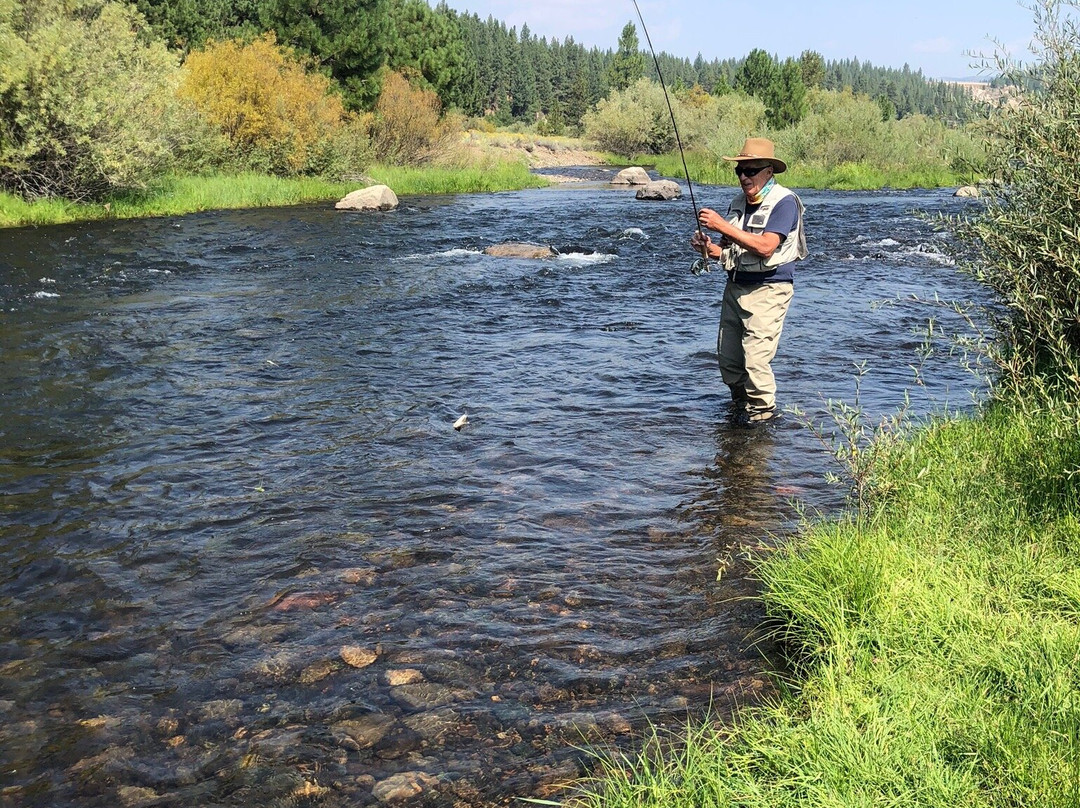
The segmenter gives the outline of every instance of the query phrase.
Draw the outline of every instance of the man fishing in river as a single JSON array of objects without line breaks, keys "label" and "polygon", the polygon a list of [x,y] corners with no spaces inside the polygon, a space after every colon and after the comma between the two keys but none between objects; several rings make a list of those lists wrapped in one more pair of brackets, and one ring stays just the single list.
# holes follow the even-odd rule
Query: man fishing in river
[{"label": "man fishing in river", "polygon": [[[730,202],[726,217],[709,208],[702,208],[698,215],[699,230],[690,239],[695,252],[720,261],[727,274],[718,333],[717,351],[722,380],[730,387],[734,423],[744,427],[756,427],[776,418],[776,385],[771,365],[777,350],[784,320],[793,296],[793,263],[808,256],[804,226],[804,207],[797,195],[777,183],[774,176],[787,170],[785,162],[774,157],[774,144],[766,138],[747,138],[738,156],[722,158],[733,163],[743,192]],[[701,228],[721,233],[715,244]]]}]

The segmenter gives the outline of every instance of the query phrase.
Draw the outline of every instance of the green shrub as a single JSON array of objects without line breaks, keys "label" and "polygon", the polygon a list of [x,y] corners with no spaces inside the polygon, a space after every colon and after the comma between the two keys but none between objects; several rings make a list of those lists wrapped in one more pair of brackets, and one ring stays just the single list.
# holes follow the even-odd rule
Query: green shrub
[{"label": "green shrub", "polygon": [[163,44],[150,40],[142,17],[125,3],[84,0],[0,0],[0,187],[28,199],[62,197],[74,200],[99,199],[112,192],[137,190],[173,167],[188,130],[175,94],[178,66]]},{"label": "green shrub", "polygon": [[674,116],[682,146],[687,150],[711,148],[719,142],[727,149],[733,142],[741,145],[743,138],[760,127],[765,115],[764,103],[740,93],[732,93],[719,98],[706,93],[699,87],[669,92],[671,107],[670,111],[662,87],[655,81],[643,78],[624,91],[612,93],[583,117],[584,136],[602,149],[626,158],[638,155],[659,155],[676,149],[678,144],[672,122]]},{"label": "green shrub", "polygon": [[950,223],[971,252],[966,265],[976,278],[993,291],[1002,305],[995,319],[1000,341],[992,352],[1003,371],[1002,382],[1031,404],[1060,395],[1075,401],[1080,394],[1080,158],[1080,31],[1062,8],[1076,4],[1042,0],[1034,5],[1036,32],[1032,47],[1036,55],[1033,65],[1025,68],[1000,57],[997,64],[1010,80],[1015,92],[1005,98],[988,123],[988,164],[992,180],[984,208],[969,219]]},{"label": "green shrub", "polygon": [[[626,158],[638,153],[660,154],[676,148],[676,139],[667,105],[660,85],[643,77],[623,91],[614,91],[583,116],[582,122],[586,138],[596,143],[601,148]],[[678,101],[673,100],[673,108]]]},{"label": "green shrub", "polygon": [[842,92],[815,89],[808,93],[810,111],[800,123],[776,137],[778,148],[782,143],[789,162],[815,163],[829,169],[841,164],[869,161],[876,157],[884,136],[884,127],[879,106],[867,96],[854,94],[849,90]]},{"label": "green shrub", "polygon": [[731,92],[716,99],[715,110],[716,117],[712,127],[704,141],[704,149],[723,182],[730,182],[734,177],[731,164],[723,162],[720,158],[737,154],[747,136],[759,135],[764,130],[767,111],[765,103],[759,99],[740,92]]}]

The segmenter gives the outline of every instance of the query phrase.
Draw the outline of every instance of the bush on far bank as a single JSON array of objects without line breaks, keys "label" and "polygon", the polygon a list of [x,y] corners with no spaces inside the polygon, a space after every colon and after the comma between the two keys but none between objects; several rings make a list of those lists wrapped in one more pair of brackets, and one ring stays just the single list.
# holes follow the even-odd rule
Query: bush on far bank
[{"label": "bush on far bank", "polygon": [[388,72],[382,83],[382,89],[373,114],[365,117],[366,125],[375,159],[380,162],[398,166],[432,164],[451,154],[462,133],[463,119],[460,115],[444,115],[438,95],[433,91],[415,87],[400,73]]},{"label": "bush on far bank", "polygon": [[174,94],[178,76],[177,58],[149,37],[143,18],[125,3],[83,0],[9,0],[0,19],[0,98],[0,187],[28,199],[60,197],[70,200],[101,199],[112,193],[145,188],[154,178],[173,169],[189,128],[186,113]]},{"label": "bush on far bank", "polygon": [[670,118],[674,114],[692,181],[710,184],[735,184],[730,164],[721,157],[736,154],[747,136],[766,136],[775,141],[777,152],[792,168],[785,178],[794,186],[860,190],[878,187],[933,187],[973,182],[979,177],[986,158],[976,125],[956,128],[921,115],[885,120],[879,103],[864,94],[815,89],[808,94],[808,112],[796,125],[770,130],[766,124],[766,109],[760,100],[739,92],[713,97],[695,88],[668,93],[673,107],[669,113],[659,84],[643,79],[623,91],[613,93],[583,118],[585,137],[600,148],[639,163],[655,165],[663,175],[682,177],[683,169]]},{"label": "bush on far bank", "polygon": [[774,133],[778,152],[792,165],[806,165],[829,171],[848,164],[869,164],[883,169],[898,168],[911,172],[939,171],[946,168],[958,173],[977,170],[983,161],[983,148],[975,136],[973,127],[956,129],[922,115],[884,120],[878,103],[865,95],[816,89],[809,94],[810,111],[798,124]]},{"label": "bush on far bank", "polygon": [[341,98],[331,91],[331,82],[327,77],[309,68],[288,49],[278,46],[272,33],[246,43],[236,40],[208,43],[204,49],[190,53],[184,63],[178,95],[193,106],[199,116],[224,138],[229,147],[228,153],[239,155],[246,166],[277,175],[316,173],[328,160],[335,133],[344,125],[346,114]]},{"label": "bush on far bank", "polygon": [[[596,144],[601,149],[628,158],[638,154],[660,155],[676,150],[680,141],[684,149],[704,148],[719,136],[741,143],[747,132],[753,132],[764,126],[766,107],[760,100],[736,92],[718,97],[707,94],[698,87],[669,92],[666,100],[663,89],[657,82],[643,78],[624,90],[612,92],[582,118],[584,138]],[[672,114],[678,127],[678,140],[672,123]]]}]

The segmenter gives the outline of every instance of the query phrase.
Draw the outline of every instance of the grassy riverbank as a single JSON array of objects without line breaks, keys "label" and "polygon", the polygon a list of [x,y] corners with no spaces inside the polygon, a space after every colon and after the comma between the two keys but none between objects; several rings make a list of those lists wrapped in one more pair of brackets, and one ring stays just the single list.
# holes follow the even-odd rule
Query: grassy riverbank
[{"label": "grassy riverbank", "polygon": [[966,806],[1051,808],[1080,805],[1080,476],[1080,431],[1075,406],[1047,416],[999,405],[981,416],[932,423],[905,442],[879,446],[874,468],[875,503],[844,520],[816,526],[760,563],[764,597],[795,663],[796,675],[773,705],[741,714],[733,727],[691,729],[675,750],[657,756],[658,741],[633,761],[608,761],[585,803],[599,807],[670,808],[707,805],[776,808],[783,806]]},{"label": "grassy riverbank", "polygon": [[[83,220],[120,219],[186,214],[208,210],[284,206],[337,200],[354,189],[375,183],[387,184],[400,196],[492,192],[542,187],[550,182],[529,169],[592,164],[651,165],[661,175],[682,180],[684,173],[679,154],[639,155],[632,161],[592,150],[580,139],[550,136],[541,138],[522,134],[469,131],[464,137],[459,155],[449,165],[413,167],[371,166],[360,181],[338,182],[316,178],[285,178],[253,173],[206,176],[177,176],[166,178],[139,195],[118,197],[96,203],[80,203],[59,199],[28,202],[0,191],[0,227],[55,224]],[[873,190],[883,188],[949,187],[972,182],[972,177],[961,177],[944,166],[919,168],[874,166],[861,164],[845,164],[829,170],[793,165],[785,175],[785,183],[793,187],[844,190]],[[704,184],[735,185],[730,164],[699,153],[686,154],[692,181]]]},{"label": "grassy riverbank", "polygon": [[532,173],[523,161],[483,162],[463,167],[425,168],[371,167],[363,181],[337,182],[311,178],[282,178],[250,173],[234,175],[171,177],[137,197],[119,197],[104,203],[78,203],[62,200],[45,200],[29,203],[9,194],[0,193],[0,227],[55,224],[74,221],[178,215],[208,210],[283,206],[337,200],[353,190],[375,183],[387,184],[400,196],[436,194],[486,192],[546,186],[548,181]]},{"label": "grassy riverbank", "polygon": [[[590,164],[651,165],[661,175],[682,180],[684,173],[680,154],[638,155],[633,161],[588,149],[579,139],[560,137],[539,138],[515,133],[488,133],[471,131],[463,138],[462,155],[449,166],[398,167],[377,165],[367,169],[362,181],[338,182],[316,178],[285,178],[253,173],[206,176],[179,176],[166,178],[140,195],[116,197],[100,203],[80,203],[57,199],[28,202],[0,191],[0,227],[56,224],[75,221],[136,218],[184,214],[209,210],[284,206],[337,200],[354,189],[375,183],[388,184],[399,196],[494,192],[546,186],[550,181],[531,172],[532,168]],[[974,178],[959,176],[944,166],[919,168],[877,166],[862,163],[846,164],[828,170],[807,166],[792,166],[783,179],[790,187],[845,190],[874,190],[882,188],[950,187],[971,182]],[[735,185],[730,164],[697,152],[686,154],[692,182],[704,184]]]}]

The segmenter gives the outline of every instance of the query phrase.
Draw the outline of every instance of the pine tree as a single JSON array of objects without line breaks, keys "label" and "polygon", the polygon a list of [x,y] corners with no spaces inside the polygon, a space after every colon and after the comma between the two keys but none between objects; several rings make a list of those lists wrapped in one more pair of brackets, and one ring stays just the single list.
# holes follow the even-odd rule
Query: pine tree
[{"label": "pine tree", "polygon": [[775,74],[774,79],[763,97],[767,105],[767,120],[771,127],[782,128],[799,122],[806,114],[808,106],[806,98],[807,93],[799,62],[788,58]]},{"label": "pine tree", "polygon": [[239,36],[249,38],[263,32],[257,22],[259,18],[259,0],[186,0],[179,2],[172,0],[135,0],[134,5],[144,16],[157,35],[173,48],[186,51],[203,46],[210,39],[221,40]]},{"label": "pine tree", "polygon": [[493,72],[491,83],[492,108],[497,122],[502,125],[509,124],[512,120],[510,105],[510,99],[513,76],[514,58],[517,48],[516,28],[507,29],[503,23],[494,21],[489,15],[488,26],[491,32],[492,66]]},{"label": "pine tree", "polygon": [[778,76],[778,69],[774,60],[766,51],[759,49],[754,49],[749,54],[736,74],[734,86],[749,95],[765,100]]},{"label": "pine tree", "polygon": [[510,110],[512,116],[517,119],[526,119],[535,118],[539,103],[535,65],[535,61],[531,58],[531,32],[525,23],[521,31],[520,40],[517,44],[512,62],[513,68],[511,77],[510,92],[511,99]]},{"label": "pine tree", "polygon": [[578,64],[571,72],[571,82],[565,105],[565,116],[569,124],[574,127],[580,126],[582,118],[590,106],[588,80],[583,64]]},{"label": "pine tree", "polygon": [[374,103],[379,91],[377,71],[383,65],[390,40],[389,0],[268,0],[260,9],[260,22],[264,29],[275,31],[280,42],[312,57],[329,71],[342,87],[347,105],[353,108],[365,107]]},{"label": "pine tree", "polygon": [[458,12],[448,7],[445,0],[441,0],[436,8],[436,13],[446,19],[448,25],[454,30],[463,53],[458,80],[443,101],[447,106],[455,106],[467,114],[472,115],[482,114],[483,110],[482,102],[483,98],[480,86],[480,67],[476,50],[469,38],[470,32],[465,17],[459,16]]},{"label": "pine tree", "polygon": [[826,71],[824,59],[820,53],[810,50],[804,50],[799,59],[799,65],[803,84],[808,88],[814,88],[822,86],[825,81]]},{"label": "pine tree", "polygon": [[645,57],[641,51],[635,25],[629,21],[623,29],[618,42],[618,48],[610,67],[608,74],[608,83],[612,89],[620,91],[624,90],[643,76],[645,72]]},{"label": "pine tree", "polygon": [[387,54],[387,66],[408,77],[420,87],[434,89],[444,107],[456,106],[463,109],[476,104],[470,103],[474,90],[467,82],[468,77],[475,73],[475,61],[466,47],[460,30],[455,20],[439,10],[433,11],[424,0],[392,0],[390,10],[393,34],[390,38]]}]

